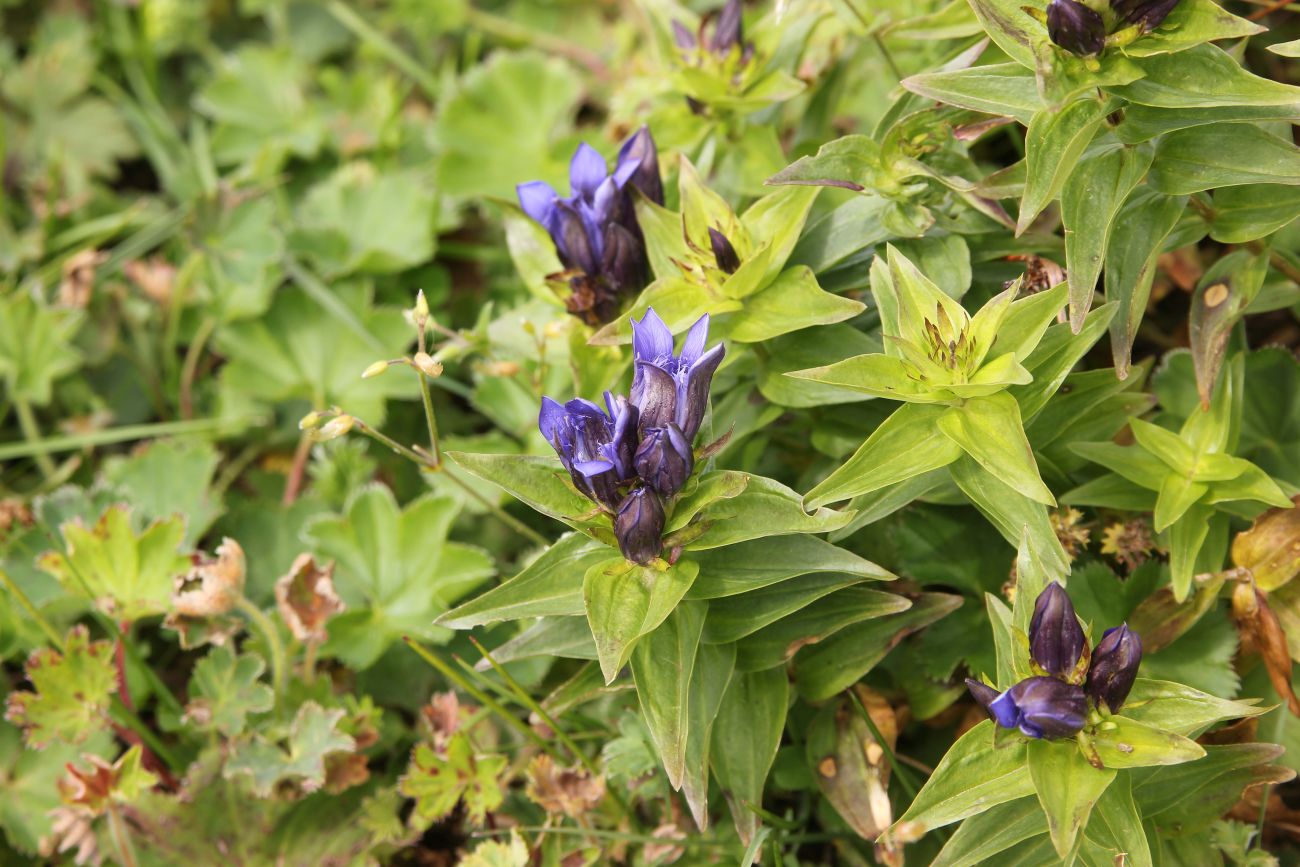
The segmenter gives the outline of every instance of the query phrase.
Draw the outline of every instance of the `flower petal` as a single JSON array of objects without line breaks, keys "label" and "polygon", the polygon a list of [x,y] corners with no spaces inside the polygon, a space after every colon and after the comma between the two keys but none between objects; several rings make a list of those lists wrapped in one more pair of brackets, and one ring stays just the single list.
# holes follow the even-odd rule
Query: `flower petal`
[{"label": "flower petal", "polygon": [[529,217],[549,230],[556,203],[559,197],[555,190],[544,181],[532,181],[517,185],[516,189],[521,208]]},{"label": "flower petal", "polygon": [[595,192],[597,188],[606,178],[608,173],[605,159],[593,148],[585,142],[579,146],[570,163],[570,176],[571,194],[576,197],[590,198]]}]

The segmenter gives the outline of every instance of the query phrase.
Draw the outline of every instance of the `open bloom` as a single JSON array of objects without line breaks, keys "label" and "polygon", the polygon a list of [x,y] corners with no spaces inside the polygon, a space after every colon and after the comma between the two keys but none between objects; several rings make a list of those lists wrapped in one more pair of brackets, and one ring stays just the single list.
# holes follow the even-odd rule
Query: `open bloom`
[{"label": "open bloom", "polygon": [[679,354],[674,354],[674,336],[654,310],[650,308],[640,322],[632,320],[635,369],[630,400],[640,411],[641,433],[675,423],[688,444],[693,442],[704,418],[712,376],[724,357],[725,349],[722,343],[705,352],[709,323],[708,314],[703,316],[690,328]]},{"label": "open bloom", "polygon": [[1125,624],[1106,630],[1092,655],[1092,662],[1085,689],[1089,697],[1099,706],[1103,705],[1112,713],[1118,712],[1133,686],[1142,655],[1142,645],[1140,637]]},{"label": "open bloom", "polygon": [[543,399],[539,420],[539,427],[543,436],[552,444],[577,488],[587,496],[612,510],[617,508],[621,500],[620,486],[634,475],[633,462],[637,444],[638,409],[625,399],[606,392],[606,411],[590,401],[575,398],[562,405],[548,397]]},{"label": "open bloom", "polygon": [[1100,53],[1105,46],[1106,26],[1100,14],[1077,0],[1052,0],[1046,11],[1048,36],[1053,43],[1079,56],[1092,56]]},{"label": "open bloom", "polygon": [[524,212],[548,231],[566,271],[554,277],[566,281],[572,293],[566,301],[569,311],[593,325],[605,323],[616,317],[624,299],[646,287],[650,276],[643,235],[636,220],[630,189],[635,188],[659,205],[664,201],[656,148],[648,128],[643,127],[622,145],[613,173],[608,171],[604,157],[584,142],[576,151],[570,163],[570,196],[562,197],[544,181],[533,181],[517,185],[517,193]]},{"label": "open bloom", "polygon": [[1059,583],[1052,582],[1037,598],[1029,629],[1030,652],[1034,662],[1047,674],[1077,683],[1082,681],[1087,669],[1088,646],[1086,637],[1067,593]]},{"label": "open bloom", "polygon": [[1032,677],[1021,681],[989,703],[987,709],[999,725],[1008,728],[1017,728],[1025,735],[1035,738],[1051,738],[1072,736],[1083,728],[1087,710],[1085,694],[1081,687],[1050,677]]}]

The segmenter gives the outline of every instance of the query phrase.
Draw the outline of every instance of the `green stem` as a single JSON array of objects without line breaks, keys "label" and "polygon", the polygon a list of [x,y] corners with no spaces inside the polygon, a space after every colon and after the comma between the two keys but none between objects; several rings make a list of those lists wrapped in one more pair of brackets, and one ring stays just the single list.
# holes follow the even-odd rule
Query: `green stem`
[{"label": "green stem", "polygon": [[138,735],[144,745],[155,755],[173,772],[178,774],[184,771],[184,767],[178,758],[140,718],[137,713],[127,706],[120,696],[114,695],[112,699],[112,716],[114,721]]},{"label": "green stem", "polygon": [[472,683],[453,667],[442,660],[408,636],[403,636],[403,641],[424,660],[453,684],[471,696],[481,704],[495,713],[504,721],[540,749],[558,761],[563,762],[563,758],[549,741],[543,738],[528,725],[519,719],[487,693]]},{"label": "green stem", "polygon": [[52,460],[42,446],[44,442],[34,413],[30,404],[25,398],[15,395],[13,402],[25,442],[35,450],[31,454],[44,477],[49,477],[55,473],[56,468]]},{"label": "green stem", "polygon": [[[419,380],[422,399],[429,435],[434,466],[440,470],[442,466],[442,455],[440,449],[437,423],[432,401],[428,380],[424,372],[413,366],[412,367]],[[421,334],[421,344],[423,344],[423,335]]]},{"label": "green stem", "polygon": [[564,57],[584,66],[596,76],[603,79],[608,77],[608,69],[597,54],[583,47],[548,33],[538,31],[507,18],[495,15],[470,5],[466,11],[466,23],[492,37],[511,44],[530,46]]},{"label": "green stem", "polygon": [[113,840],[123,867],[136,867],[137,861],[128,830],[116,805],[110,802],[107,809],[108,822]]},{"label": "green stem", "polygon": [[205,318],[198,327],[190,344],[187,349],[181,372],[179,388],[179,408],[182,419],[191,420],[193,413],[193,385],[199,361],[209,339],[218,324],[216,318],[210,316]]},{"label": "green stem", "polygon": [[4,569],[0,568],[0,581],[18,601],[21,606],[44,633],[54,647],[62,652],[65,646],[63,639],[44,615],[31,601],[24,591],[13,580]]},{"label": "green stem", "polygon": [[254,417],[245,417],[237,419],[204,419],[125,426],[82,434],[48,438],[35,443],[29,442],[0,445],[0,461],[78,450],[90,447],[167,436],[202,434],[232,428],[241,423],[252,424],[259,420]]},{"label": "green stem", "polygon": [[317,659],[317,654],[319,645],[316,640],[309,638],[305,645],[303,664],[303,678],[305,683],[310,685],[314,681]]},{"label": "green stem", "polygon": [[326,9],[338,22],[351,31],[362,41],[368,44],[374,51],[411,77],[430,99],[437,103],[442,94],[436,78],[385,35],[376,29],[346,4],[337,0],[330,0],[326,5]]},{"label": "green stem", "polygon": [[246,598],[241,598],[237,605],[238,610],[245,614],[261,633],[267,645],[271,658],[273,690],[277,706],[282,697],[284,688],[285,670],[285,650],[278,631],[273,621],[259,608]]},{"label": "green stem", "polygon": [[1266,822],[1268,799],[1271,787],[1268,783],[1262,787],[1261,802],[1253,844],[1254,848],[1263,850],[1263,835]]}]

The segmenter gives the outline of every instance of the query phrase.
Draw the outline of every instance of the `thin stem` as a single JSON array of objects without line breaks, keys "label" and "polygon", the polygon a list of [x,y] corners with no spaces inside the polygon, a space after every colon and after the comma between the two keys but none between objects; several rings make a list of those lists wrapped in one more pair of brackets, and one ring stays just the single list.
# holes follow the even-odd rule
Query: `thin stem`
[{"label": "thin stem", "polygon": [[304,432],[297,446],[282,498],[282,506],[290,506],[295,502],[301,490],[307,463],[311,452],[312,440],[309,432]]},{"label": "thin stem", "polygon": [[13,402],[25,442],[36,449],[32,455],[43,476],[48,477],[56,473],[56,467],[46,451],[42,450],[43,439],[36,418],[29,402],[23,397],[15,396]]},{"label": "thin stem", "polygon": [[532,46],[563,57],[583,65],[597,77],[603,79],[608,78],[608,69],[598,55],[582,46],[567,41],[551,34],[538,31],[511,20],[482,10],[470,5],[466,11],[466,21],[470,26],[507,43]]},{"label": "thin stem", "polygon": [[555,759],[562,762],[563,758],[550,743],[484,691],[472,683],[453,667],[442,660],[408,636],[403,636],[403,641],[424,660],[448,680],[495,713],[504,721],[540,749]]},{"label": "thin stem", "polygon": [[110,802],[107,809],[108,821],[111,833],[118,856],[122,863],[123,867],[136,867],[137,861],[128,830],[116,805]]},{"label": "thin stem", "polygon": [[385,35],[375,28],[340,0],[331,0],[326,5],[327,11],[338,21],[379,54],[413,79],[431,100],[437,101],[442,93],[435,77]]},{"label": "thin stem", "polygon": [[1253,844],[1254,848],[1263,849],[1263,835],[1267,814],[1268,798],[1271,788],[1270,784],[1266,784],[1262,787],[1261,798],[1261,802]]},{"label": "thin stem", "polygon": [[431,460],[419,454],[410,448],[401,444],[367,424],[363,421],[354,417],[354,427],[363,434],[386,446],[399,455],[431,471],[435,471],[439,469]]},{"label": "thin stem", "polygon": [[62,653],[65,647],[63,639],[46,617],[32,602],[22,589],[17,585],[4,569],[0,567],[0,581],[18,601],[28,615],[42,630],[52,645]]},{"label": "thin stem", "polygon": [[316,671],[317,655],[319,644],[316,640],[310,638],[306,641],[303,662],[303,679],[306,684],[310,685],[314,680]]},{"label": "thin stem", "polygon": [[209,339],[217,325],[216,317],[206,317],[198,327],[192,340],[187,349],[181,371],[179,390],[179,408],[182,419],[189,420],[193,414],[193,386],[199,361]]},{"label": "thin stem", "polygon": [[266,614],[252,602],[242,597],[237,604],[237,609],[246,615],[262,634],[271,656],[273,690],[277,706],[283,694],[285,671],[285,650],[276,626]]},{"label": "thin stem", "polygon": [[204,419],[125,426],[82,434],[48,438],[37,442],[14,443],[0,446],[0,461],[78,450],[91,447],[165,436],[191,435],[210,432],[233,427],[240,423],[253,423],[259,420],[254,417],[245,417],[240,419]]},{"label": "thin stem", "polygon": [[895,776],[910,798],[915,799],[918,790],[909,772],[898,762],[893,750],[882,735],[862,700],[855,690],[850,688],[848,693],[876,742],[880,746],[886,757]]},{"label": "thin stem", "polygon": [[[434,465],[438,470],[442,468],[442,455],[440,450],[438,429],[429,386],[428,379],[423,371],[411,365],[419,380],[423,406],[428,429]],[[420,343],[423,344],[423,329],[421,329]]]}]

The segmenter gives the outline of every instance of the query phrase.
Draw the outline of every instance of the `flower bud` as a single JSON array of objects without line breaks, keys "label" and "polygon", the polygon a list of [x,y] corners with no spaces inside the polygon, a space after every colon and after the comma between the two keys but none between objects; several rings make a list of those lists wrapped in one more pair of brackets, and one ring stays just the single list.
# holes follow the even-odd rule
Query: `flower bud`
[{"label": "flower bud", "polygon": [[1035,738],[1069,737],[1081,730],[1086,720],[1087,706],[1084,692],[1081,687],[1050,677],[1039,677],[1026,678],[989,703],[988,708],[997,723],[1005,728],[1017,728],[1025,735]]},{"label": "flower bud", "polygon": [[1125,624],[1106,631],[1093,653],[1086,686],[1087,695],[1099,706],[1103,705],[1112,713],[1118,712],[1133,686],[1142,655],[1142,645],[1140,637]]},{"label": "flower bud", "polygon": [[417,291],[417,296],[413,312],[416,318],[426,319],[430,316],[430,311],[422,289]]},{"label": "flower bud", "polygon": [[313,411],[303,416],[300,420],[298,424],[299,429],[305,431],[314,429],[321,423],[322,417],[319,412]]},{"label": "flower bud", "polygon": [[1128,24],[1141,26],[1144,31],[1149,31],[1158,27],[1178,4],[1179,0],[1111,0],[1111,8]]},{"label": "flower bud", "polygon": [[1086,675],[1088,650],[1086,638],[1067,593],[1059,583],[1052,582],[1038,597],[1029,627],[1029,642],[1032,659],[1045,673],[1080,684]]},{"label": "flower bud", "polygon": [[713,35],[709,47],[716,55],[725,55],[730,52],[733,47],[741,43],[743,38],[743,32],[742,7],[741,0],[727,0],[719,15],[714,27]]},{"label": "flower bud", "polygon": [[430,378],[435,378],[441,375],[444,369],[442,364],[436,361],[426,352],[421,351],[416,353],[412,360],[414,365],[421,373]]},{"label": "flower bud", "polygon": [[994,719],[989,706],[1001,695],[992,687],[978,680],[967,678],[965,682],[970,693],[977,703],[981,705],[989,715],[990,719]]},{"label": "flower bud", "polygon": [[677,424],[670,423],[664,428],[658,428],[647,431],[635,454],[634,467],[638,476],[663,497],[670,497],[678,492],[688,479],[693,469],[694,459],[691,447]]},{"label": "flower bud", "polygon": [[614,522],[614,530],[621,551],[627,560],[644,565],[656,559],[662,551],[662,534],[665,522],[665,516],[659,496],[650,488],[639,488],[628,494],[620,504]]},{"label": "flower bud", "polygon": [[356,420],[351,415],[340,415],[331,419],[319,428],[314,437],[315,441],[322,442],[331,440],[345,435],[351,430]]},{"label": "flower bud", "polygon": [[722,232],[710,226],[708,230],[712,250],[717,266],[726,273],[730,274],[735,272],[740,267],[740,260],[733,246]]},{"label": "flower bud", "polygon": [[1105,24],[1100,14],[1076,0],[1053,0],[1046,8],[1047,28],[1049,37],[1053,43],[1078,56],[1092,56],[1100,53],[1104,48],[1106,32]]},{"label": "flower bud", "polygon": [[366,379],[377,376],[385,372],[389,365],[388,361],[381,360],[373,363],[366,368],[362,373],[361,378]]}]

